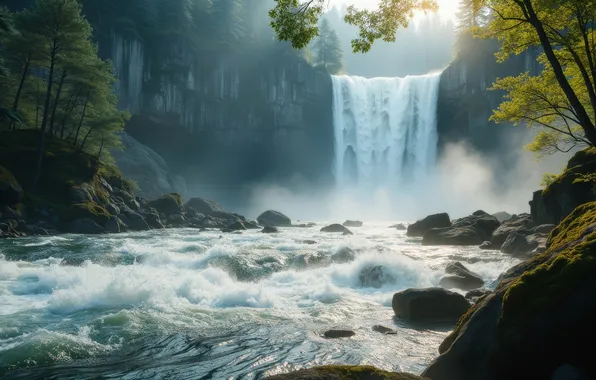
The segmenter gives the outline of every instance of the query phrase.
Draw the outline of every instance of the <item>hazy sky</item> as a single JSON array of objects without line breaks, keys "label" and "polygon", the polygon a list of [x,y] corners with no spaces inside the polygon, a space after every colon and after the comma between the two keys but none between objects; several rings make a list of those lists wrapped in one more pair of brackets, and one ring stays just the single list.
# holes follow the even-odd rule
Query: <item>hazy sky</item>
[{"label": "hazy sky", "polygon": [[[442,17],[447,18],[452,18],[455,22],[454,18],[457,11],[459,0],[437,0],[440,8],[439,12]],[[369,7],[377,2],[376,0],[330,0],[330,4],[339,6],[344,5],[349,5],[353,4],[359,7],[363,8],[368,6]]]}]

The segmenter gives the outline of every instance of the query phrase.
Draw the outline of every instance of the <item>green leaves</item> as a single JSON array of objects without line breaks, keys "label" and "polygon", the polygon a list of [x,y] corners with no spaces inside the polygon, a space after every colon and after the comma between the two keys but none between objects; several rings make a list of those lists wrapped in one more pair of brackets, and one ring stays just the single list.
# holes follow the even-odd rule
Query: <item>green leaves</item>
[{"label": "green leaves", "polygon": [[[387,42],[393,42],[398,28],[407,26],[415,11],[437,11],[437,4],[435,0],[381,0],[377,10],[358,10],[355,6],[350,6],[345,17],[346,22],[359,28],[359,37],[352,41],[353,52],[368,52],[375,41],[381,39]],[[319,19],[324,11],[326,2],[322,0],[275,0],[277,6],[269,12],[271,24],[279,39],[283,41],[290,41],[294,48],[301,49],[307,46],[319,33],[317,25]]]}]

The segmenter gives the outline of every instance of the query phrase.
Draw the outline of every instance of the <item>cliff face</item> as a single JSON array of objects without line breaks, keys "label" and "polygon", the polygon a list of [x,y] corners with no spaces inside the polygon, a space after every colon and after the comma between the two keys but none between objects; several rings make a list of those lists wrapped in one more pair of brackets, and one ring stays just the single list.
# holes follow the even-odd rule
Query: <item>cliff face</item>
[{"label": "cliff face", "polygon": [[206,57],[195,57],[183,42],[174,40],[153,41],[151,47],[160,51],[148,53],[146,46],[138,40],[113,34],[109,41],[100,41],[100,50],[105,57],[112,60],[120,82],[117,88],[121,107],[131,110],[133,117],[126,129],[129,134],[161,155],[177,172],[188,175],[192,172],[217,183],[230,186],[272,177],[277,179],[299,174],[313,180],[330,175],[333,142],[332,113],[332,85],[328,74],[314,69],[303,59],[274,50],[262,55],[256,54],[242,60],[233,54],[216,54]]}]

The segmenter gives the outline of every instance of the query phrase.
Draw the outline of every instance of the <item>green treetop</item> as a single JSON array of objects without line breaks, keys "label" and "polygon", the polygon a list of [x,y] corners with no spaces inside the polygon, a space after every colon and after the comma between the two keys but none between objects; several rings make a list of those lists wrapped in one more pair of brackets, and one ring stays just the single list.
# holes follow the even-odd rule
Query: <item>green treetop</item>
[{"label": "green treetop", "polygon": [[319,34],[313,45],[313,64],[316,66],[321,66],[326,68],[329,73],[334,74],[341,72],[343,68],[343,54],[340,41],[336,33],[329,24],[328,20],[323,19],[319,30]]}]

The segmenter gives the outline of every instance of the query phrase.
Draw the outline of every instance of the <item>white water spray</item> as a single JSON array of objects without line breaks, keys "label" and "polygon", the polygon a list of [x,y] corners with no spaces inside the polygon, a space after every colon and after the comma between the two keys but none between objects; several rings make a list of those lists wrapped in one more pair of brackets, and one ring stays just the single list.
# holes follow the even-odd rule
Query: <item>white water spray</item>
[{"label": "white water spray", "polygon": [[440,73],[434,73],[420,76],[408,76],[404,78],[368,78],[347,76],[333,76],[335,147],[335,161],[334,170],[338,186],[367,191],[383,188],[404,190],[419,184],[431,174],[436,162],[438,135],[436,115]]}]

